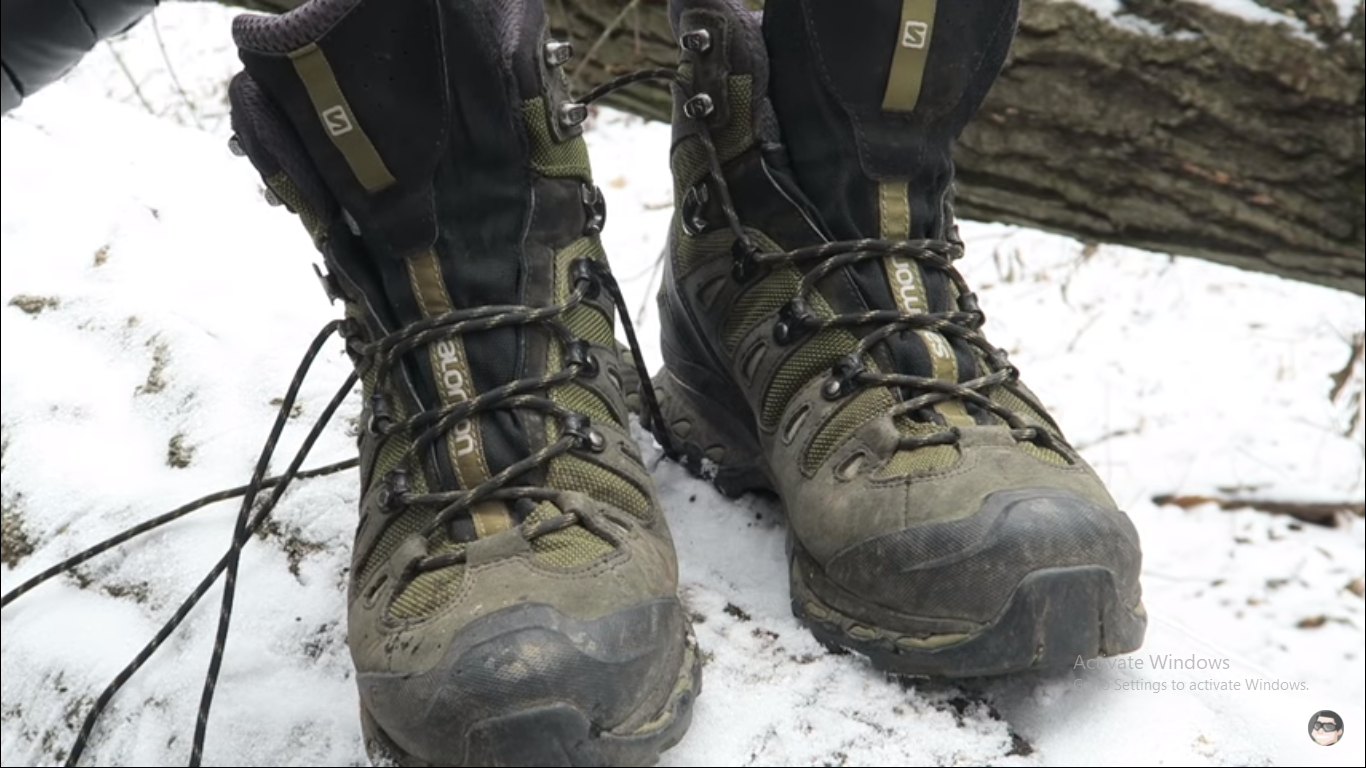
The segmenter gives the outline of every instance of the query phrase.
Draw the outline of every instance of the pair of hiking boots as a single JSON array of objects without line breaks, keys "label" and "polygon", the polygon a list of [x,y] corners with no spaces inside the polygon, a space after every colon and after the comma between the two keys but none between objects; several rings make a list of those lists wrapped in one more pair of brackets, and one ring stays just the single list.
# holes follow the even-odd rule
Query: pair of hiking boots
[{"label": "pair of hiking boots", "polygon": [[871,0],[852,11],[834,0],[771,0],[762,16],[730,0],[671,0],[670,17],[682,51],[679,68],[634,74],[574,101],[563,72],[571,50],[550,38],[542,0],[315,0],[286,15],[239,17],[233,29],[246,70],[231,84],[235,147],[259,169],[272,198],[296,211],[324,257],[326,291],[345,306],[343,333],[364,387],[360,516],[350,576],[349,635],[369,751],[407,765],[649,764],[683,736],[700,683],[700,657],[678,594],[675,549],[627,419],[638,357],[618,350],[613,324],[622,303],[598,238],[606,214],[581,135],[590,100],[641,78],[669,79],[675,99],[671,161],[677,196],[660,299],[664,369],[640,390],[644,421],[668,453],[731,494],[764,488],[780,496],[788,517],[792,610],[823,642],[865,653],[877,667],[907,675],[988,676],[1136,649],[1144,632],[1137,533],[1004,356],[981,336],[982,312],[952,263],[961,253],[950,203],[952,145],[996,78],[1013,36],[1017,0]]}]

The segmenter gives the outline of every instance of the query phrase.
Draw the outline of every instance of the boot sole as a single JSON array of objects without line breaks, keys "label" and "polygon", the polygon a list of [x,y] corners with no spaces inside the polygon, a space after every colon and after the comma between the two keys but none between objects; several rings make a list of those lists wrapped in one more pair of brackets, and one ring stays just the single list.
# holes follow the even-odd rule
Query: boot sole
[{"label": "boot sole", "polygon": [[[1114,573],[1100,565],[1037,569],[1024,576],[993,620],[968,632],[906,634],[882,627],[832,607],[830,603],[868,606],[867,616],[885,614],[888,610],[862,600],[830,581],[822,570],[789,532],[788,551],[793,614],[828,648],[861,652],[877,668],[898,675],[949,677],[993,676],[1030,670],[1071,667],[1078,657],[1088,659],[1133,651],[1142,645],[1147,621],[1142,603],[1125,607]],[[738,408],[734,397],[714,374],[715,386],[702,389],[685,383],[666,369],[654,381],[665,423],[651,425],[656,435],[667,433],[666,453],[697,477],[711,481],[723,495],[733,498],[749,491],[777,492],[759,445],[748,426],[754,418],[710,420],[705,414],[731,414]],[[906,624],[936,622],[936,617],[905,617]],[[823,599],[820,594],[837,595],[838,599]]]},{"label": "boot sole", "polygon": [[[470,728],[465,737],[467,761],[459,765],[480,766],[651,766],[657,763],[662,752],[676,745],[687,731],[691,722],[693,705],[701,687],[701,663],[695,641],[689,632],[685,645],[685,654],[673,691],[663,709],[644,725],[628,733],[604,730],[593,722],[590,714],[569,703],[551,703],[480,722]],[[373,764],[428,768],[438,765],[404,752],[385,732],[362,705],[361,719],[366,748]]]}]

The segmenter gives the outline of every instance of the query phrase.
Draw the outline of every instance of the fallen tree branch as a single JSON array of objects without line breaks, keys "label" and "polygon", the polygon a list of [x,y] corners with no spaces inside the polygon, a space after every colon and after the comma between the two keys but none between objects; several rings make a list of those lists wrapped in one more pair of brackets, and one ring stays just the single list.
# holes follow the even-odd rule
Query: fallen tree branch
[{"label": "fallen tree branch", "polygon": [[1275,514],[1290,516],[1302,521],[1330,527],[1336,527],[1338,518],[1345,515],[1360,517],[1366,516],[1366,504],[1359,502],[1300,502],[1219,497],[1203,495],[1182,495],[1164,494],[1151,498],[1156,506],[1175,506],[1187,510],[1204,505],[1213,504],[1226,511],[1249,509]]}]

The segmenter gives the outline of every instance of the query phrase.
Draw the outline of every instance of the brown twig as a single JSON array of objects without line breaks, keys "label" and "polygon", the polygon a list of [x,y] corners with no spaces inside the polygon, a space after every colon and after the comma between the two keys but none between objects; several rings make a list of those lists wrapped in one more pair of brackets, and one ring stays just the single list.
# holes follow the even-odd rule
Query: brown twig
[{"label": "brown twig", "polygon": [[607,40],[616,30],[630,13],[637,8],[640,0],[631,0],[604,28],[601,34],[588,50],[572,74],[571,79],[576,83],[581,83],[581,75],[586,67]]},{"label": "brown twig", "polygon": [[132,87],[135,95],[150,115],[157,116],[156,110],[144,94],[139,83],[115,46],[113,40],[108,40],[106,45],[120,69]]},{"label": "brown twig", "polygon": [[1201,495],[1185,495],[1163,494],[1152,497],[1153,503],[1159,506],[1175,506],[1185,510],[1212,503],[1225,511],[1249,509],[1275,514],[1287,515],[1305,522],[1334,527],[1338,516],[1343,514],[1366,517],[1366,504],[1358,502],[1300,502],[1259,499],[1242,499]]}]

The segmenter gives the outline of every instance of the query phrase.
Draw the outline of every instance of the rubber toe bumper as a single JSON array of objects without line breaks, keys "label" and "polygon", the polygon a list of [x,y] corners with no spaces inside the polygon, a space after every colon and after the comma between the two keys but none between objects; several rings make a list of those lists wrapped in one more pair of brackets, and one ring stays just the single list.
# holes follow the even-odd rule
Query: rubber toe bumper
[{"label": "rubber toe bumper", "polygon": [[365,672],[359,675],[363,720],[371,757],[407,765],[649,765],[681,738],[688,725],[700,681],[696,647],[682,608],[675,599],[659,599],[592,620],[575,620],[545,605],[523,604],[480,619],[460,632],[434,668],[415,674]]},{"label": "rubber toe bumper", "polygon": [[793,608],[821,639],[868,654],[877,665],[895,672],[928,675],[987,675],[1073,663],[1078,655],[1086,658],[1129,651],[1140,646],[1146,625],[1139,588],[1141,561],[1138,536],[1127,516],[1067,493],[1048,489],[1018,489],[990,494],[977,514],[957,521],[919,525],[879,536],[840,552],[823,568],[794,541],[792,548]]}]

